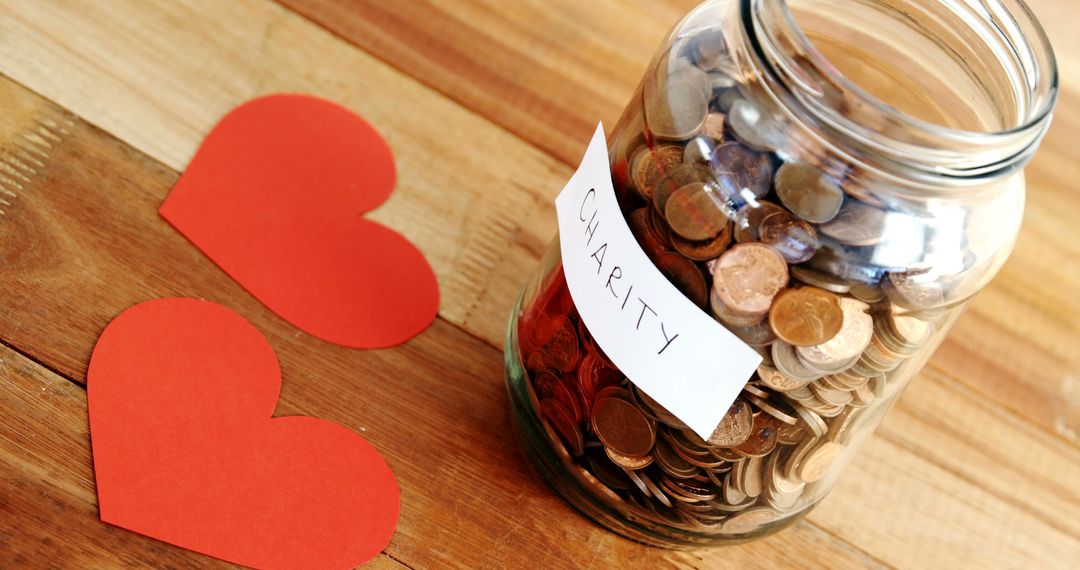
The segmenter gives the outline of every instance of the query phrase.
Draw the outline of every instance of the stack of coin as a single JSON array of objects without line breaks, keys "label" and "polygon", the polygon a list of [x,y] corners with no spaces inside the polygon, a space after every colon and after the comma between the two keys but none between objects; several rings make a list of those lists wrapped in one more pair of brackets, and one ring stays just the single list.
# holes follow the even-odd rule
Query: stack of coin
[{"label": "stack of coin", "polygon": [[[717,46],[696,43],[689,60],[675,68],[661,94],[630,109],[620,128],[612,155],[616,193],[633,234],[646,254],[681,292],[761,354],[764,361],[709,438],[703,439],[626,378],[594,342],[571,300],[561,268],[553,271],[519,319],[520,354],[554,445],[588,474],[598,496],[615,496],[639,517],[698,532],[741,534],[780,522],[818,501],[855,435],[871,428],[873,412],[893,397],[889,381],[936,333],[932,310],[943,303],[943,288],[907,261],[912,245],[886,230],[904,226],[870,194],[852,191],[813,164],[791,160],[776,153],[780,132],[717,66]],[[898,236],[921,248],[920,233]]]}]

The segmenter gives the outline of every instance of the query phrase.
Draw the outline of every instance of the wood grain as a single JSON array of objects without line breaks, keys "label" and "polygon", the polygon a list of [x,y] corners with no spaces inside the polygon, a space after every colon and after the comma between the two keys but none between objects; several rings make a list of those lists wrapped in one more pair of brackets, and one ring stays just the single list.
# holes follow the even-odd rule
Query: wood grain
[{"label": "wood grain", "polygon": [[[1040,154],[1029,169],[1031,191],[1025,228],[1012,261],[958,326],[931,365],[851,466],[833,495],[804,522],[775,538],[717,551],[674,553],[639,547],[596,528],[556,499],[530,472],[510,434],[498,351],[507,310],[555,229],[550,203],[583,148],[593,120],[617,116],[659,38],[682,11],[683,1],[526,5],[519,10],[455,0],[402,8],[413,17],[370,24],[349,20],[352,9],[374,9],[367,3],[321,9],[289,0],[327,25],[339,19],[338,38],[288,10],[264,1],[78,4],[0,2],[0,70],[59,105],[3,81],[0,99],[0,190],[15,189],[0,219],[0,340],[61,375],[81,383],[92,344],[108,320],[134,302],[165,295],[202,296],[232,306],[267,334],[282,360],[285,379],[279,413],[315,414],[358,429],[386,454],[402,483],[405,512],[388,555],[411,567],[607,566],[819,565],[829,567],[961,565],[1062,567],[1080,557],[1076,481],[1080,479],[1080,419],[1075,291],[1080,289],[1072,219],[1077,214],[1075,140],[1080,131],[1071,92]],[[348,352],[304,336],[266,311],[156,217],[155,209],[207,131],[229,108],[259,93],[307,91],[340,101],[365,115],[385,133],[398,157],[401,179],[396,197],[372,216],[406,233],[433,262],[445,295],[439,324],[417,340],[394,351]],[[20,434],[54,432],[71,447],[49,447],[53,467],[22,478],[40,486],[77,487],[78,475],[55,466],[86,443],[84,412],[12,427],[0,421],[3,473],[17,472],[35,456]],[[17,550],[27,558],[62,561],[85,550],[108,561],[108,550],[139,549],[124,542],[94,548],[95,530],[65,535],[61,554],[46,555],[47,528],[0,527],[38,544]],[[439,76],[426,68],[448,44],[456,47],[449,72]],[[606,88],[596,99],[572,98],[594,74]],[[39,512],[31,494],[13,493],[16,511]],[[102,526],[91,512],[75,510],[73,528]],[[25,398],[3,395],[4,418],[29,404]],[[629,55],[595,67],[610,52],[644,54],[636,71]],[[542,63],[535,79],[523,78],[531,56]],[[1063,54],[1063,68],[1076,65],[1080,50]],[[438,23],[459,23],[443,41]]]},{"label": "wood grain", "polygon": [[[405,10],[374,0],[279,0],[286,5],[430,85],[442,93],[574,166],[580,158],[579,143],[588,139],[598,118],[611,126],[641,77],[625,59],[648,62],[667,31],[698,2],[691,0],[670,0],[662,2],[595,1],[584,12],[575,1],[545,3],[546,9],[492,2],[479,9],[473,0],[411,2]],[[1071,441],[1080,442],[1080,382],[1072,373],[1080,368],[1080,302],[1073,292],[1080,290],[1080,273],[1060,259],[1080,259],[1080,249],[1070,240],[1060,240],[1080,208],[1080,200],[1071,183],[1080,171],[1080,164],[1069,158],[1080,130],[1080,115],[1058,116],[1058,121],[1029,171],[1031,191],[1025,227],[1012,262],[960,324],[931,366],[947,372]],[[1031,4],[1049,25],[1049,33],[1058,45],[1064,71],[1080,65],[1080,48],[1063,22],[1060,2],[1037,0]],[[625,30],[641,40],[628,45],[619,34],[603,33],[609,29]],[[525,101],[544,101],[537,112],[522,117]],[[1061,107],[1074,110],[1079,97],[1068,91]],[[1041,286],[1045,279],[1060,285],[1052,288]],[[594,62],[605,62],[600,68],[585,67]],[[552,37],[559,38],[558,49],[552,48]],[[1018,310],[1024,317],[1018,322],[1013,313]],[[1015,359],[1017,351],[1028,357]],[[534,117],[545,119],[537,126]]]},{"label": "wood grain", "polygon": [[[502,375],[501,351],[441,320],[414,341],[391,350],[357,351],[330,345],[302,334],[259,304],[156,215],[156,209],[178,174],[85,123],[71,117],[71,127],[0,229],[0,251],[19,252],[14,271],[0,272],[0,289],[13,293],[0,298],[0,339],[49,369],[82,385],[92,345],[109,320],[131,305],[147,299],[169,296],[200,297],[226,305],[252,321],[268,338],[280,358],[284,381],[277,415],[306,414],[328,419],[357,430],[385,454],[399,481],[403,499],[402,515],[387,554],[411,567],[520,567],[540,558],[550,567],[576,567],[583,561],[656,567],[706,567],[725,556],[781,562],[811,556],[824,544],[832,545],[821,558],[838,567],[862,567],[878,563],[872,557],[807,522],[784,538],[785,549],[774,549],[768,540],[723,552],[687,553],[645,548],[610,534],[577,515],[546,488],[527,465],[512,434]],[[43,414],[40,424],[17,429],[18,433],[56,432],[88,450],[84,410],[72,416]],[[38,97],[2,79],[0,102]],[[35,451],[14,445],[0,460],[13,467],[24,463]],[[5,414],[24,406],[17,391],[2,398]],[[55,106],[23,104],[46,115],[70,117]],[[45,475],[73,485],[66,471],[53,471]],[[72,552],[59,547],[58,559],[79,555],[77,543]],[[63,463],[69,452],[57,448],[51,461]]]},{"label": "wood grain", "polygon": [[[478,80],[449,75],[435,85],[454,102],[279,7],[257,0],[211,6],[204,0],[187,0],[166,5],[117,0],[110,5],[1,2],[0,26],[8,32],[0,53],[6,73],[174,169],[182,169],[204,135],[226,110],[257,94],[273,91],[308,91],[332,98],[363,113],[384,131],[399,158],[400,184],[395,197],[371,216],[404,232],[432,261],[444,290],[443,318],[498,346],[507,309],[555,230],[551,201],[571,170],[464,108]],[[1080,406],[1074,405],[1080,385],[1074,371],[1080,368],[1080,305],[1071,291],[1080,290],[1080,274],[1061,261],[1079,257],[1069,234],[1080,200],[1071,183],[1077,168],[1071,141],[1080,135],[1080,118],[1062,112],[1028,172],[1031,181],[1026,222],[1012,260],[965,316],[930,364],[1061,437],[1080,444]],[[559,29],[589,20],[598,30],[625,12],[654,31],[631,33],[660,37],[685,9],[685,0],[657,3],[604,0],[605,10],[554,10],[541,19],[498,6],[473,16],[491,19],[488,35],[506,28],[533,31],[501,38],[507,53],[535,53]],[[434,84],[424,62],[438,57],[438,47],[410,41],[438,10],[377,28],[356,16],[367,4],[327,9],[323,21],[343,21],[335,29],[422,80]],[[569,70],[524,87],[543,93],[582,79]],[[640,74],[623,70],[623,91],[599,117],[616,117]],[[555,154],[575,163],[588,137],[567,134]],[[484,73],[508,77],[529,67],[521,57],[501,61]],[[494,106],[478,105],[477,110],[511,131],[523,129]],[[477,39],[467,33],[460,38],[466,58],[487,61]],[[551,70],[571,69],[583,54],[552,52]],[[560,113],[597,118],[586,106],[570,101]],[[466,0],[449,0],[440,9],[472,14]],[[1059,53],[1064,69],[1080,57],[1080,49]],[[1066,90],[1061,109],[1076,109],[1079,97]],[[1050,20],[1053,40],[1068,36],[1065,26]],[[1034,8],[1061,14],[1054,2],[1038,1]],[[364,39],[390,33],[396,41]],[[638,49],[653,50],[656,42],[642,42]],[[417,52],[407,57],[387,49],[393,49]]]}]

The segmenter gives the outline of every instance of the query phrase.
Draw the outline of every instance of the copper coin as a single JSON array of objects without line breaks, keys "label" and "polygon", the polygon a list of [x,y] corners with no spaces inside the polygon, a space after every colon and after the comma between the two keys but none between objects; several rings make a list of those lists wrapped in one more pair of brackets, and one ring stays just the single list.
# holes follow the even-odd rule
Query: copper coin
[{"label": "copper coin", "polygon": [[803,219],[815,223],[823,223],[832,220],[838,213],[843,201],[843,192],[837,183],[810,163],[785,163],[777,172],[775,182],[777,195],[783,204],[793,213]]},{"label": "copper coin", "polygon": [[553,272],[547,279],[536,299],[535,306],[540,313],[545,316],[566,316],[574,312],[574,305],[565,278],[565,274],[560,264],[557,271]]},{"label": "copper coin", "polygon": [[543,352],[539,350],[533,350],[527,354],[524,360],[525,366],[528,371],[535,374],[538,374],[547,370],[546,358]]},{"label": "copper coin", "polygon": [[657,183],[665,176],[682,163],[684,151],[682,147],[677,145],[658,145],[653,147],[643,146],[638,148],[630,158],[630,174],[633,185],[637,192],[647,201],[651,199],[652,193]]},{"label": "copper coin", "polygon": [[781,423],[770,415],[760,414],[753,417],[753,425],[748,438],[742,443],[733,447],[734,451],[746,457],[761,457],[771,452],[777,445],[779,427]]},{"label": "copper coin", "polygon": [[553,397],[555,387],[560,381],[560,377],[549,370],[545,370],[538,373],[532,374],[534,389],[539,399],[549,398]]},{"label": "copper coin", "polygon": [[730,224],[725,223],[720,231],[715,237],[701,241],[691,241],[676,235],[672,235],[672,244],[677,252],[690,259],[697,261],[705,261],[712,260],[720,256],[730,245],[732,233]]},{"label": "copper coin", "polygon": [[806,284],[839,294],[847,294],[850,290],[850,285],[845,281],[831,274],[801,266],[791,268],[791,277]]},{"label": "copper coin", "polygon": [[610,366],[600,358],[588,352],[582,360],[577,371],[577,384],[583,406],[583,411],[586,416],[591,415],[591,410],[597,395],[601,389],[611,386],[618,386],[621,382],[623,376],[619,370]]},{"label": "copper coin", "polygon": [[749,327],[756,326],[764,320],[764,314],[746,314],[735,311],[726,305],[721,298],[718,290],[716,286],[716,279],[714,275],[714,285],[709,294],[710,310],[711,314],[719,321],[730,327]]},{"label": "copper coin", "polygon": [[779,253],[767,246],[756,243],[748,243],[735,246],[722,255],[714,273],[714,288],[725,305],[740,313],[747,314],[764,314],[772,304],[773,298],[788,282],[788,269],[786,263]]},{"label": "copper coin", "polygon": [[613,398],[619,399],[633,403],[634,401],[633,397],[629,391],[621,386],[609,386],[599,390],[596,395],[594,402],[598,403],[604,399]]},{"label": "copper coin", "polygon": [[610,359],[598,345],[585,324],[583,319],[577,319],[577,329],[579,338],[587,353],[597,357],[611,367],[615,367]]},{"label": "copper coin", "polygon": [[673,234],[662,214],[656,208],[647,207],[649,214],[649,219],[651,227],[665,249],[671,248]]},{"label": "copper coin", "polygon": [[816,231],[811,224],[786,212],[776,212],[764,218],[759,227],[759,238],[761,242],[771,247],[780,253],[789,264],[796,264],[805,262],[811,259],[820,246]]},{"label": "copper coin", "polygon": [[823,343],[834,337],[841,329],[844,317],[839,297],[829,292],[815,287],[802,287],[783,291],[776,296],[769,313],[769,324],[778,337],[795,346],[811,346]]},{"label": "copper coin", "polygon": [[800,479],[806,482],[813,482],[818,480],[827,473],[837,457],[844,448],[840,444],[827,441],[809,451],[807,455],[803,458],[798,468],[798,475]]},{"label": "copper coin", "polygon": [[711,170],[704,166],[695,164],[683,164],[674,168],[656,183],[651,198],[651,203],[658,213],[663,214],[660,218],[664,218],[666,214],[666,208],[667,202],[676,191],[688,185],[698,183],[707,184],[712,183],[715,179]]},{"label": "copper coin", "polygon": [[811,346],[801,346],[796,349],[799,356],[806,364],[822,370],[831,371],[845,363],[860,356],[870,343],[874,330],[872,317],[866,312],[867,306],[856,298],[840,298],[840,305],[842,312],[842,323],[839,332],[825,342]]},{"label": "copper coin", "polygon": [[685,424],[665,408],[643,391],[639,389],[636,385],[631,384],[631,395],[633,399],[645,413],[660,422],[676,430],[683,430],[688,428]]},{"label": "copper coin", "polygon": [[660,254],[655,261],[657,268],[668,277],[671,282],[693,302],[700,307],[704,308],[708,300],[708,292],[705,280],[699,268],[691,261],[675,253],[668,253]]},{"label": "copper coin", "polygon": [[786,212],[782,207],[771,202],[760,200],[754,204],[750,204],[738,212],[735,217],[733,234],[736,242],[743,243],[757,241],[759,237],[758,233],[763,220],[773,213]]},{"label": "copper coin", "polygon": [[663,471],[670,476],[682,479],[688,478],[693,476],[699,472],[698,468],[682,457],[675,452],[667,441],[661,440],[657,441],[654,454],[656,462]]},{"label": "copper coin", "polygon": [[901,348],[920,347],[930,339],[934,331],[934,325],[929,322],[908,314],[893,311],[886,316],[885,322],[891,337],[897,341]]},{"label": "copper coin", "polygon": [[622,469],[611,461],[604,452],[602,447],[595,447],[586,451],[585,457],[589,467],[589,471],[602,483],[608,487],[615,490],[629,490],[633,488],[633,484]]},{"label": "copper coin", "polygon": [[650,454],[642,456],[631,456],[620,454],[609,447],[605,447],[605,453],[610,460],[627,471],[627,475],[631,475],[632,471],[643,469],[653,463],[654,457]]},{"label": "copper coin", "polygon": [[773,167],[767,154],[754,151],[736,142],[730,142],[721,145],[714,150],[714,168],[732,185],[731,189],[741,194],[746,190],[756,198],[760,198],[769,193],[772,184],[773,174]]},{"label": "copper coin", "polygon": [[738,446],[750,437],[753,424],[752,412],[749,405],[743,399],[736,399],[731,406],[721,421],[710,436],[707,442],[709,446],[724,448]]},{"label": "copper coin", "polygon": [[652,259],[667,250],[649,220],[650,214],[649,208],[643,207],[633,211],[627,218],[627,222],[630,229],[639,244],[648,256]]},{"label": "copper coin", "polygon": [[674,449],[683,452],[686,456],[703,457],[711,455],[710,450],[705,447],[705,442],[695,433],[688,428],[684,430],[667,429],[662,432],[665,437],[672,444]]},{"label": "copper coin", "polygon": [[665,218],[673,231],[677,234],[689,240],[698,241],[705,240],[715,236],[726,226],[728,219],[721,206],[722,202],[718,197],[713,196],[708,186],[700,181],[683,186],[675,191],[668,199],[665,205]]},{"label": "copper coin", "polygon": [[709,137],[715,144],[721,144],[725,142],[726,136],[726,132],[725,128],[726,118],[724,114],[712,112],[707,115],[705,121],[702,131],[703,135]]},{"label": "copper coin", "polygon": [[799,421],[794,425],[782,424],[778,430],[778,443],[785,445],[791,445],[798,444],[809,436],[809,429],[805,421]]},{"label": "copper coin", "polygon": [[597,402],[592,417],[593,430],[606,447],[618,454],[633,457],[640,457],[649,453],[655,443],[656,425],[630,402],[616,398],[608,398]]},{"label": "copper coin", "polygon": [[582,422],[585,416],[582,402],[576,390],[572,388],[566,378],[559,378],[553,387],[551,396],[555,399],[562,403],[570,415],[575,424]]},{"label": "copper coin", "polygon": [[581,455],[584,451],[584,440],[579,427],[572,419],[563,404],[556,399],[548,398],[540,401],[540,409],[542,414],[548,421],[551,426],[569,448],[570,452],[576,457]]},{"label": "copper coin", "polygon": [[537,321],[533,328],[533,337],[542,355],[545,367],[554,369],[564,372],[569,372],[575,368],[581,357],[581,350],[575,328],[568,318],[563,316],[542,319]]}]

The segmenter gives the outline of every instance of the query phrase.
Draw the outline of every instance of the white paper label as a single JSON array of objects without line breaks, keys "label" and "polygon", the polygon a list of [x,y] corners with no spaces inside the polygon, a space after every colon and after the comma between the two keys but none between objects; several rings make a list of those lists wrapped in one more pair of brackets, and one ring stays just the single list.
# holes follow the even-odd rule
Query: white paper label
[{"label": "white paper label", "polygon": [[600,347],[632,382],[690,427],[704,439],[708,439],[759,364],[760,355],[689,300],[654,266],[634,237],[621,212],[613,188],[604,131],[600,123],[578,169],[556,200],[563,266],[569,290],[582,319]]}]

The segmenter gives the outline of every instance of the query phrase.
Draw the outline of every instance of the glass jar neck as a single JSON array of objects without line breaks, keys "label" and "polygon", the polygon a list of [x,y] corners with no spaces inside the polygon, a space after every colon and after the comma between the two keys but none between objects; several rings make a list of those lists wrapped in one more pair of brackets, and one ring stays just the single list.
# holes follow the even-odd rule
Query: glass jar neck
[{"label": "glass jar neck", "polygon": [[842,168],[863,168],[870,174],[892,180],[895,184],[924,191],[981,185],[1019,170],[1031,158],[1049,125],[1059,86],[1053,51],[1040,25],[1021,0],[740,0],[739,23],[746,43],[739,64],[787,121],[803,128],[796,152],[808,153]]}]

